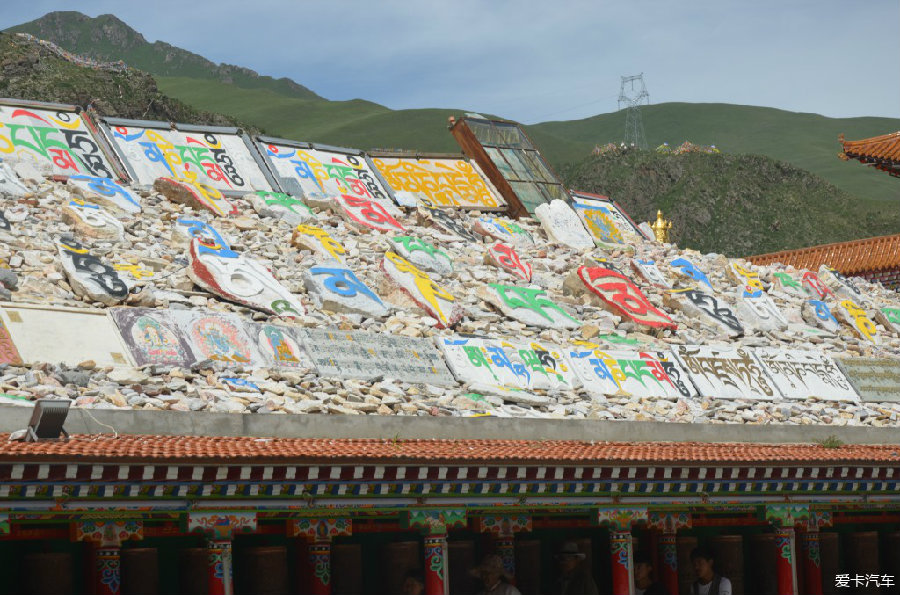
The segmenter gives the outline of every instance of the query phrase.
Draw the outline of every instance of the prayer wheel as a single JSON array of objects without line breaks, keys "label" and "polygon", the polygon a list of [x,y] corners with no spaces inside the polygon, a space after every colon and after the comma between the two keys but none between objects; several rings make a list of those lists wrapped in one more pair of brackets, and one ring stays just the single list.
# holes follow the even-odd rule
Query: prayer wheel
[{"label": "prayer wheel", "polygon": [[516,574],[516,588],[524,595],[539,595],[541,591],[541,542],[537,540],[517,540],[515,544]]},{"label": "prayer wheel", "polygon": [[[715,571],[720,575],[730,579],[733,595],[745,595],[743,559],[743,537],[739,535],[720,535],[710,539],[709,544],[715,555]],[[774,567],[774,558],[772,563]]]},{"label": "prayer wheel", "polygon": [[121,576],[121,595],[159,595],[159,572],[157,548],[126,548],[121,550]]},{"label": "prayer wheel", "polygon": [[776,556],[778,555],[775,542],[775,535],[770,533],[763,533],[750,536],[749,541],[749,557],[753,572],[747,576],[747,592],[757,595],[777,595],[778,591],[776,568]]},{"label": "prayer wheel", "polygon": [[241,550],[234,576],[238,593],[242,595],[288,595],[287,547],[282,546],[272,547],[252,547]]},{"label": "prayer wheel", "polygon": [[208,553],[206,548],[187,548],[180,551],[178,567],[179,595],[208,595]]},{"label": "prayer wheel", "polygon": [[819,538],[822,579],[823,595],[837,595],[841,592],[836,586],[835,581],[835,577],[839,572],[839,534],[832,532],[820,532]]},{"label": "prayer wheel", "polygon": [[[883,574],[879,560],[879,542],[878,533],[874,531],[867,532],[857,532],[844,535],[843,543],[844,563],[842,572],[853,577],[858,574],[863,575]],[[875,586],[874,581],[868,586],[854,586],[854,594],[862,594],[866,595],[879,593],[879,587]]]},{"label": "prayer wheel", "polygon": [[900,532],[893,532],[888,534],[884,535],[884,546],[883,551],[884,555],[882,575],[887,574],[894,574],[894,586],[890,587],[883,587],[881,592],[893,595],[900,595],[900,563]]},{"label": "prayer wheel", "polygon": [[386,544],[382,549],[382,581],[384,593],[402,593],[405,576],[410,570],[423,569],[423,556],[420,550],[420,545],[418,541],[405,541]]},{"label": "prayer wheel", "polygon": [[23,560],[22,577],[22,583],[25,588],[24,593],[31,595],[71,595],[73,591],[73,574],[72,559],[70,553],[36,553],[25,555]]},{"label": "prayer wheel", "polygon": [[332,595],[361,595],[363,590],[362,546],[358,544],[331,544],[331,557]]},{"label": "prayer wheel", "polygon": [[461,541],[448,541],[449,587],[450,593],[462,595],[475,595],[480,591],[481,585],[477,578],[470,575],[469,571],[476,566],[479,561],[476,559],[475,544],[470,539]]},{"label": "prayer wheel", "polygon": [[698,546],[698,541],[696,537],[678,535],[676,539],[677,560],[677,564],[679,588],[679,595],[690,595],[691,591],[691,587],[696,578],[690,556],[692,550]]}]

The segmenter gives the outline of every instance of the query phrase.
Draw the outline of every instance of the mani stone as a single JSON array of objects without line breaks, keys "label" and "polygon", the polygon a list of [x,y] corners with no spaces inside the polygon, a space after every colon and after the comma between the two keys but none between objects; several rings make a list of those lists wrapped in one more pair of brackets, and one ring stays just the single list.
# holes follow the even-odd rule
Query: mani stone
[{"label": "mani stone", "polygon": [[197,210],[208,210],[219,216],[235,215],[239,213],[236,207],[226,199],[222,195],[218,190],[210,186],[194,183],[187,183],[168,178],[161,177],[156,179],[153,186],[154,190],[162,194],[171,201],[188,206]]},{"label": "mani stone", "polygon": [[731,337],[738,337],[744,335],[744,329],[733,312],[726,303],[707,293],[694,289],[675,291],[664,294],[664,301],[666,305],[683,311],[687,316],[695,318],[701,322],[714,328],[718,333],[727,335]]},{"label": "mani stone", "polygon": [[60,261],[64,273],[72,289],[75,293],[92,301],[100,302],[108,306],[114,306],[125,300],[129,294],[128,287],[113,268],[107,264],[102,262],[95,256],[90,254],[87,248],[75,242],[60,242],[58,246]]},{"label": "mani stone", "polygon": [[531,265],[527,261],[522,261],[519,255],[512,247],[497,241],[486,252],[484,259],[484,263],[502,269],[526,282],[531,282],[533,275],[533,270]]},{"label": "mani stone", "polygon": [[594,242],[591,236],[585,229],[580,219],[570,206],[560,199],[554,199],[549,203],[545,203],[536,207],[534,214],[541,224],[551,242],[558,243],[580,252],[594,249]]},{"label": "mani stone", "polygon": [[81,201],[72,200],[62,208],[62,220],[73,226],[75,233],[83,237],[119,241],[123,239],[124,233],[124,227],[122,223],[99,206]]},{"label": "mani stone", "polygon": [[16,174],[9,165],[0,162],[0,195],[4,195],[19,198],[24,196],[30,191],[18,178]]},{"label": "mani stone", "polygon": [[824,301],[810,299],[804,301],[801,307],[801,314],[804,321],[811,326],[817,327],[832,333],[837,334],[840,330],[840,324],[832,313],[827,303]]},{"label": "mani stone", "polygon": [[852,300],[858,303],[863,303],[868,301],[867,299],[852,282],[836,270],[826,265],[821,265],[818,271],[818,276],[820,280],[830,287],[839,298]]},{"label": "mani stone", "polygon": [[634,271],[649,283],[658,287],[667,289],[672,287],[666,279],[658,267],[655,261],[648,259],[631,259],[631,265]]},{"label": "mani stone", "polygon": [[221,247],[211,247],[200,238],[194,238],[189,247],[189,265],[187,271],[189,277],[198,285],[204,289],[227,300],[269,313],[282,316],[298,316],[305,314],[305,309],[295,296],[282,286],[262,264],[245,256]]},{"label": "mani stone", "polygon": [[318,258],[326,260],[336,260],[343,263],[346,252],[345,248],[324,229],[316,226],[300,224],[296,227],[292,235],[291,244],[298,248],[308,250],[314,253]]},{"label": "mani stone", "polygon": [[487,216],[482,216],[474,223],[474,231],[482,236],[505,242],[512,242],[519,246],[530,246],[534,244],[533,238],[515,222],[511,222]]},{"label": "mani stone", "polygon": [[344,264],[335,260],[329,260],[303,271],[304,284],[309,294],[317,304],[319,308],[338,313],[354,313],[369,317],[382,317],[388,314],[389,310],[375,292],[368,287]]},{"label": "mani stone", "polygon": [[740,320],[753,328],[763,331],[787,330],[788,323],[775,304],[764,291],[758,291],[749,295],[744,290],[738,290],[736,300],[736,310]]},{"label": "mani stone", "polygon": [[839,300],[833,310],[833,313],[839,321],[849,327],[853,334],[859,338],[866,340],[876,345],[880,343],[876,326],[868,317],[866,311],[852,300],[848,299]]},{"label": "mani stone", "polygon": [[388,251],[382,261],[381,267],[387,278],[412,298],[417,305],[438,321],[437,328],[448,328],[456,324],[462,319],[464,312],[454,296],[435,282],[424,272],[417,268],[410,262],[393,252]]},{"label": "mani stone", "polygon": [[78,176],[70,176],[67,181],[67,186],[71,188],[74,194],[89,202],[95,203],[118,212],[133,215],[141,212],[141,206],[139,201],[131,191],[110,178],[103,178],[80,175]]},{"label": "mani stone", "polygon": [[494,306],[507,317],[521,322],[530,326],[560,330],[580,328],[581,323],[556,304],[552,302],[543,289],[493,284],[478,287],[476,292],[479,297]]},{"label": "mani stone", "polygon": [[438,275],[445,276],[453,273],[453,262],[447,253],[420,239],[409,236],[392,237],[390,241],[392,248],[395,252],[421,269],[437,273]]},{"label": "mani stone", "polygon": [[258,191],[245,196],[260,216],[281,219],[293,226],[309,221],[315,220],[316,216],[304,202],[285,193]]},{"label": "mani stone", "polygon": [[441,232],[447,234],[451,234],[462,240],[470,242],[479,242],[478,237],[468,230],[463,223],[448,212],[438,208],[431,207],[424,205],[419,205],[416,211],[417,224],[426,227],[432,227]]}]

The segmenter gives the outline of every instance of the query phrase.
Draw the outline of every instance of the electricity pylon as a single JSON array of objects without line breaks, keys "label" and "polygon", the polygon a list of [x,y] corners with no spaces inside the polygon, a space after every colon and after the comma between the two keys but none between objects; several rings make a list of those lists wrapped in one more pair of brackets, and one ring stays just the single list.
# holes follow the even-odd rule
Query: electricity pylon
[{"label": "electricity pylon", "polygon": [[624,141],[627,146],[632,146],[642,149],[647,149],[647,145],[642,120],[640,106],[645,102],[649,105],[649,97],[642,74],[634,76],[622,76],[618,106],[620,110],[624,105],[627,110],[626,115],[625,134]]}]

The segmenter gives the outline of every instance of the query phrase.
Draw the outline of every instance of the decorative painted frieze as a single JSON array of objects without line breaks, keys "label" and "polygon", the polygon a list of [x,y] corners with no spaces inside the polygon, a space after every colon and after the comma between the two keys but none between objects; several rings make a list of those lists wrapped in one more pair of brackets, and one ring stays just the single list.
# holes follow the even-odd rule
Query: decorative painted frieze
[{"label": "decorative painted frieze", "polygon": [[257,514],[253,512],[223,512],[189,511],[186,522],[188,532],[205,534],[217,540],[230,540],[235,533],[248,532],[255,532],[257,528]]}]

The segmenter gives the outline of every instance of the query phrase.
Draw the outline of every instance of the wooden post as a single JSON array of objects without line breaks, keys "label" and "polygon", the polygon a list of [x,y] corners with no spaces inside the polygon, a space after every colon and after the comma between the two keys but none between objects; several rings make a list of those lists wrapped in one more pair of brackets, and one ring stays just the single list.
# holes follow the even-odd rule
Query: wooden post
[{"label": "wooden post", "polygon": [[659,543],[660,562],[659,575],[660,581],[670,594],[677,594],[679,590],[678,565],[677,554],[677,536],[675,532],[660,534]]},{"label": "wooden post", "polygon": [[447,573],[447,558],[446,554],[447,548],[446,533],[438,533],[425,536],[424,541],[424,548],[425,552],[424,561],[425,595],[449,595],[449,584],[446,579]]},{"label": "wooden post", "polygon": [[72,536],[74,541],[89,541],[97,545],[94,568],[94,590],[97,595],[119,595],[121,588],[121,542],[127,540],[140,540],[143,536],[143,526],[140,520],[127,521],[121,520],[103,520],[99,521],[80,521],[72,524]]},{"label": "wooden post", "polygon": [[505,569],[510,576],[516,577],[515,552],[515,533],[522,532],[530,532],[532,528],[532,519],[530,515],[524,514],[514,514],[510,515],[487,515],[479,517],[477,527],[481,533],[489,533],[492,537],[496,552],[501,558]]},{"label": "wooden post", "polygon": [[257,517],[255,512],[206,512],[198,511],[188,513],[187,520],[187,528],[189,532],[198,532],[207,535],[207,559],[208,591],[210,595],[232,595],[234,591],[233,582],[232,536],[235,532],[248,531],[255,531],[257,527]]},{"label": "wooden post", "polygon": [[777,527],[775,541],[776,545],[776,573],[778,589],[778,595],[797,595],[796,584],[796,573],[794,549],[794,531],[793,527]]},{"label": "wooden post", "polygon": [[612,589],[612,595],[632,595],[633,582],[632,537],[630,531],[611,531],[611,563]]},{"label": "wooden post", "polygon": [[207,543],[207,559],[208,591],[209,595],[233,595],[232,551],[232,544],[230,540],[220,539],[210,539]]},{"label": "wooden post", "polygon": [[307,556],[310,580],[309,586],[311,595],[330,595],[332,591],[331,546],[333,538],[340,536],[348,536],[352,534],[352,520],[348,518],[318,519],[293,519],[288,522],[288,535],[294,537],[298,536],[303,537],[307,540]]},{"label": "wooden post", "polygon": [[97,595],[119,595],[121,582],[121,549],[118,545],[109,547],[101,547],[97,550],[96,557],[95,586],[95,591]]},{"label": "wooden post", "polygon": [[821,560],[820,535],[817,528],[800,532],[800,546],[804,580],[804,591],[805,595],[823,595],[823,588]]},{"label": "wooden post", "polygon": [[311,578],[310,591],[311,595],[331,595],[331,542],[330,541],[317,541],[308,545],[308,559],[311,572]]}]

